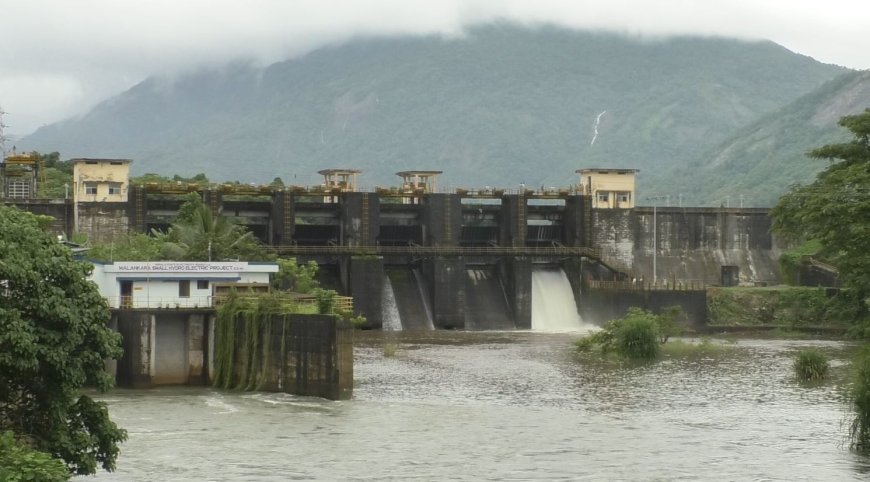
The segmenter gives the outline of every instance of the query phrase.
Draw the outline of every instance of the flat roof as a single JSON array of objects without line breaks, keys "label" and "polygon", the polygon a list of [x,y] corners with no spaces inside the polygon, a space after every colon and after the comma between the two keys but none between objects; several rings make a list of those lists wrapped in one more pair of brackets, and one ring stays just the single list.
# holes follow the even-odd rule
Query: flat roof
[{"label": "flat roof", "polygon": [[132,159],[125,159],[103,158],[76,158],[70,160],[74,163],[93,162],[113,162],[117,163],[118,162],[126,164],[132,163]]},{"label": "flat roof", "polygon": [[402,177],[417,175],[433,175],[442,174],[444,171],[438,171],[430,170],[432,171],[422,170],[416,170],[414,171],[405,171],[397,172],[396,175]]},{"label": "flat roof", "polygon": [[574,171],[577,173],[583,173],[592,171],[605,172],[630,173],[634,173],[639,172],[639,169],[627,168],[629,169],[619,168],[585,168]]},{"label": "flat roof", "polygon": [[335,168],[333,169],[326,169],[318,171],[318,174],[324,175],[335,174],[357,174],[362,172],[361,170],[349,169],[341,169]]}]

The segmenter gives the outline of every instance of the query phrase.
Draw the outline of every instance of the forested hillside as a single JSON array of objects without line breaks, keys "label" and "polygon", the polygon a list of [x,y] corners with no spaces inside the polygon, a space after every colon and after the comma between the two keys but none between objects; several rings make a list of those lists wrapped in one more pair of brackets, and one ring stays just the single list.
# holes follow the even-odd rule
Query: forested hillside
[{"label": "forested hillside", "polygon": [[813,181],[817,173],[828,166],[828,161],[810,158],[805,154],[810,150],[826,144],[845,142],[850,134],[837,124],[841,116],[860,113],[870,107],[870,71],[861,71],[844,74],[785,107],[769,114],[737,131],[728,140],[693,162],[688,170],[674,173],[672,186],[665,191],[681,191],[689,204],[703,202],[738,206],[742,197],[745,205],[772,206],[790,185],[797,183],[806,184]]},{"label": "forested hillside", "polygon": [[[152,78],[97,106],[88,115],[45,127],[17,143],[26,150],[60,151],[63,158],[80,156],[133,158],[134,171],[189,175],[205,171],[211,179],[267,183],[278,175],[291,185],[318,182],[317,169],[344,166],[364,170],[361,182],[367,186],[396,184],[395,172],[404,169],[444,170],[441,186],[565,186],[575,182],[574,170],[584,167],[639,167],[641,195],[682,190],[671,181],[688,166],[703,167],[705,155],[742,129],[848,70],[819,63],[769,42],[750,42],[713,38],[640,39],[612,34],[570,31],[553,27],[525,28],[507,24],[475,27],[459,38],[404,37],[359,39],[260,69],[244,62],[171,80]],[[699,191],[698,200],[712,200]]]}]

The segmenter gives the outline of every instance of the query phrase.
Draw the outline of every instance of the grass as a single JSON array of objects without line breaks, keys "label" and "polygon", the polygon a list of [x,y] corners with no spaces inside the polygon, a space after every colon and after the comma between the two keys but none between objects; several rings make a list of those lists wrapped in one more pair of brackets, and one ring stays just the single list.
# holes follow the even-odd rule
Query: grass
[{"label": "grass", "polygon": [[829,363],[826,355],[816,348],[801,349],[794,358],[793,368],[798,379],[805,381],[820,381],[827,378],[829,370]]},{"label": "grass", "polygon": [[388,358],[392,358],[396,356],[398,348],[397,342],[384,342],[383,349],[383,353],[384,357]]},{"label": "grass", "polygon": [[849,394],[850,404],[854,414],[854,418],[850,426],[850,448],[865,453],[870,452],[870,348],[865,347],[854,362],[855,374],[854,382]]}]

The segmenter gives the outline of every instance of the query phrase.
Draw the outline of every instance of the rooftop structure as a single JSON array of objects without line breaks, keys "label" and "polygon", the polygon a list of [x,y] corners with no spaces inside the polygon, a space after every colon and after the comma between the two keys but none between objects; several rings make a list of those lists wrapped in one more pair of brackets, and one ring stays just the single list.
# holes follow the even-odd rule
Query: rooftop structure
[{"label": "rooftop structure", "polygon": [[328,191],[351,192],[356,191],[357,186],[358,176],[362,171],[350,169],[324,169],[317,172],[324,176],[324,180],[323,187]]},{"label": "rooftop structure", "polygon": [[73,187],[74,199],[76,203],[101,202],[124,202],[128,200],[129,177],[130,159],[105,159],[81,158],[72,160],[73,166]]},{"label": "rooftop structure", "polygon": [[4,161],[0,166],[0,180],[2,180],[2,188],[0,188],[0,196],[10,198],[15,198],[24,199],[37,197],[37,182],[40,172],[39,157],[28,153],[13,153],[5,157]]},{"label": "rooftop structure", "polygon": [[595,168],[588,168],[575,171],[580,175],[580,189],[581,193],[592,197],[592,208],[615,208],[626,209],[635,207],[636,177],[637,169]]}]

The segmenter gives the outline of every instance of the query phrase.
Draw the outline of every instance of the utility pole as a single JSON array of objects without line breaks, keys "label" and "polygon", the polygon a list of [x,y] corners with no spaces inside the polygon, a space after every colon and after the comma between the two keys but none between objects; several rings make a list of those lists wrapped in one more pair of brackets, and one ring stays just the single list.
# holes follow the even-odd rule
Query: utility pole
[{"label": "utility pole", "polygon": [[645,199],[653,201],[653,286],[657,285],[657,205],[656,201],[669,198],[668,196],[659,195],[655,196],[650,196]]},{"label": "utility pole", "polygon": [[6,150],[5,143],[7,139],[4,133],[4,129],[8,126],[3,122],[3,117],[6,113],[0,105],[0,161],[4,160],[6,155]]}]

